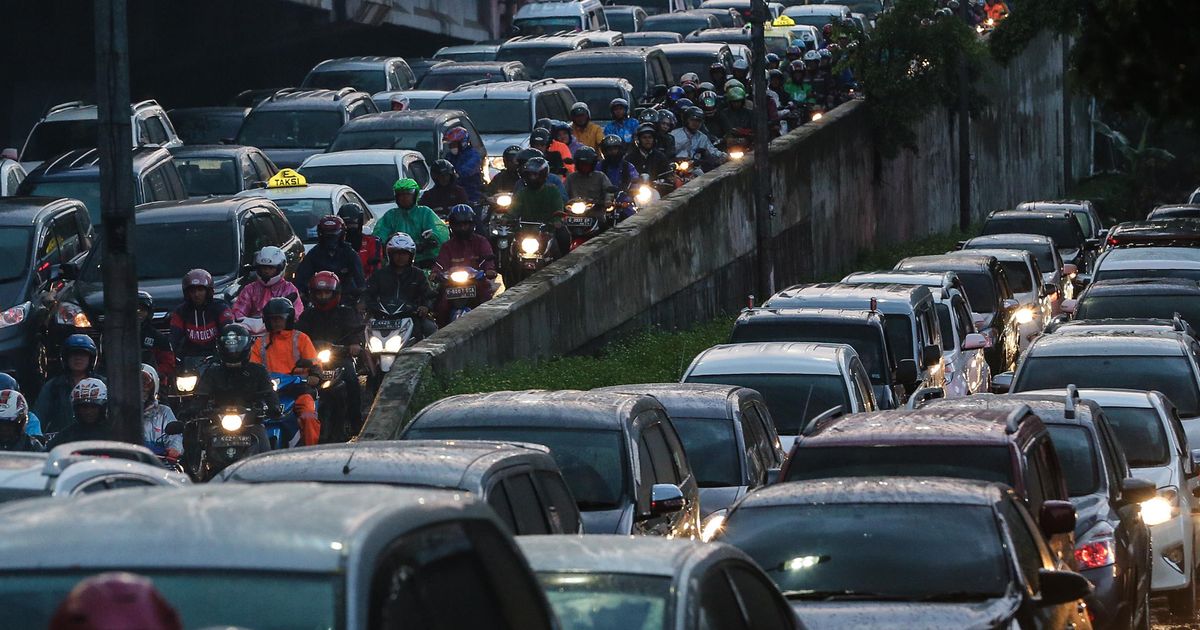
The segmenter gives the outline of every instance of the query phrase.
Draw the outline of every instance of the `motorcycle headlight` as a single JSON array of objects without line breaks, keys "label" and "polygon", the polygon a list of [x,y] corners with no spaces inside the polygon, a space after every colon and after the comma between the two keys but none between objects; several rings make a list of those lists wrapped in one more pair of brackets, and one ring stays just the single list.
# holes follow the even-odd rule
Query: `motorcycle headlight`
[{"label": "motorcycle headlight", "polygon": [[69,302],[65,302],[60,305],[55,316],[57,324],[72,326],[79,328],[91,328],[92,324],[86,314],[80,306]]},{"label": "motorcycle headlight", "polygon": [[585,213],[587,209],[587,204],[581,201],[571,203],[569,207],[571,213],[578,215],[581,215]]},{"label": "motorcycle headlight", "polygon": [[730,151],[729,155],[732,160],[739,160],[743,159],[745,155],[744,151],[735,149],[735,150]]},{"label": "motorcycle headlight", "polygon": [[488,164],[492,169],[499,170],[505,170],[505,165],[504,160],[502,156],[496,157],[488,157]]},{"label": "motorcycle headlight", "polygon": [[653,194],[652,189],[648,186],[641,186],[636,194],[636,199],[639,204],[646,204],[651,201]]},{"label": "motorcycle headlight", "polygon": [[18,324],[24,321],[28,313],[30,303],[27,302],[0,312],[0,328],[6,327]]},{"label": "motorcycle headlight", "polygon": [[379,353],[384,350],[384,346],[383,341],[380,337],[376,336],[372,336],[368,341],[368,350],[373,353]]},{"label": "motorcycle headlight", "polygon": [[321,363],[328,363],[331,359],[331,349],[323,349],[317,353],[317,360]]},{"label": "motorcycle headlight", "polygon": [[1034,317],[1034,310],[1028,307],[1022,307],[1015,312],[1014,316],[1018,324],[1027,324],[1033,321]]},{"label": "motorcycle headlight", "polygon": [[823,113],[821,112],[816,112],[812,114],[811,119],[813,122],[821,120],[823,117]]},{"label": "motorcycle headlight", "polygon": [[181,375],[176,377],[176,389],[180,392],[186,393],[194,391],[199,377],[195,375]]},{"label": "motorcycle headlight", "polygon": [[511,206],[513,199],[512,195],[508,194],[501,194],[496,197],[496,205],[497,205],[503,208],[507,208]]},{"label": "motorcycle headlight", "polygon": [[685,160],[678,162],[677,166],[677,170],[681,172],[687,172],[690,168],[690,163]]},{"label": "motorcycle headlight", "polygon": [[467,272],[462,270],[458,270],[453,272],[449,276],[451,281],[456,284],[465,284],[469,279],[471,275]]},{"label": "motorcycle headlight", "polygon": [[235,431],[241,428],[243,424],[243,416],[236,414],[224,414],[220,419],[222,428],[230,432]]},{"label": "motorcycle headlight", "polygon": [[532,237],[528,237],[521,240],[520,247],[525,254],[534,254],[538,252],[540,248],[540,241],[537,239]]},{"label": "motorcycle headlight", "polygon": [[383,351],[389,353],[396,353],[400,351],[403,345],[403,339],[401,335],[397,334],[388,338],[384,344]]}]

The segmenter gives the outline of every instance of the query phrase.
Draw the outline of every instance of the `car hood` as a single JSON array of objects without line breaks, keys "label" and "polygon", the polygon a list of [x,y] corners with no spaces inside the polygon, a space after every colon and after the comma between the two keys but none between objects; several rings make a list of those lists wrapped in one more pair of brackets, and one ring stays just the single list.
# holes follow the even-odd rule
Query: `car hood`
[{"label": "car hood", "polygon": [[296,148],[282,149],[276,148],[274,149],[264,149],[264,151],[271,160],[280,168],[290,168],[294,169],[298,168],[303,161],[309,157],[323,152],[325,150],[318,148]]},{"label": "car hood", "polygon": [[1110,511],[1107,497],[1099,494],[1092,494],[1079,497],[1074,497],[1070,499],[1076,511],[1076,519],[1075,534],[1076,540],[1080,540],[1084,534],[1090,530],[1099,522],[1105,519]]},{"label": "car hood", "polygon": [[1141,479],[1152,482],[1159,488],[1170,486],[1179,486],[1174,467],[1169,465],[1165,466],[1140,468],[1131,468],[1131,474],[1134,478]]},{"label": "car hood", "polygon": [[733,503],[746,493],[746,486],[725,487],[700,488],[699,493],[701,517],[705,518],[715,511],[729,508]]},{"label": "car hood", "polygon": [[528,148],[529,134],[480,134],[489,156],[501,156],[505,148],[515,145],[525,148]]},{"label": "car hood", "polygon": [[981,602],[959,603],[891,602],[852,601],[826,602],[791,601],[793,609],[808,630],[829,630],[849,628],[895,629],[928,628],[952,628],[989,629],[999,627],[1010,619],[1016,610],[1018,602],[1015,598],[998,598]]},{"label": "car hood", "polygon": [[[583,530],[585,534],[631,534],[631,512],[633,505],[623,508],[608,510],[599,510],[581,511],[581,519],[583,523]],[[629,516],[625,512],[630,512]]]}]

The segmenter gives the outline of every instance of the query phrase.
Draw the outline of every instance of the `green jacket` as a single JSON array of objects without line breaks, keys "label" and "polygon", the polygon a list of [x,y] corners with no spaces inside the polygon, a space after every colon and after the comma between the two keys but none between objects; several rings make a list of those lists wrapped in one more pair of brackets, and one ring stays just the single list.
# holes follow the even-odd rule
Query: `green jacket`
[{"label": "green jacket", "polygon": [[[436,259],[441,245],[449,240],[449,227],[428,207],[419,204],[407,210],[396,207],[392,208],[376,221],[372,234],[386,244],[388,237],[398,232],[405,232],[418,244],[418,252],[414,260],[421,261]],[[422,251],[422,233],[430,229],[437,242],[436,247]]]},{"label": "green jacket", "polygon": [[557,223],[560,218],[555,215],[562,212],[564,208],[563,198],[557,188],[548,184],[543,184],[539,189],[523,188],[517,192],[514,199],[511,215],[521,220],[530,222],[537,221],[544,223]]}]

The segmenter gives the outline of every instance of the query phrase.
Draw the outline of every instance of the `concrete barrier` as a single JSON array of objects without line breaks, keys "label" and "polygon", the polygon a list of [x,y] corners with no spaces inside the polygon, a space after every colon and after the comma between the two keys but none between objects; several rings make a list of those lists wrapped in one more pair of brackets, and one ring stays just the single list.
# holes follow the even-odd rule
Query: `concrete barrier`
[{"label": "concrete barrier", "polygon": [[[428,373],[449,374],[473,364],[501,365],[516,359],[564,355],[623,328],[657,325],[674,328],[706,320],[744,305],[754,286],[756,238],[751,158],[710,172],[590,242],[425,341],[401,352],[370,414],[361,439],[390,439],[415,410],[407,408],[421,381]],[[772,257],[777,287],[845,269],[863,251],[953,229],[958,223],[957,132],[947,111],[932,111],[918,129],[920,153],[906,152],[891,160],[881,159],[872,141],[865,102],[850,102],[820,120],[772,142],[769,152],[777,215],[772,222]],[[1043,35],[1011,66],[994,69],[994,79],[985,86],[992,103],[971,125],[973,209],[976,216],[1026,200],[1061,195],[1070,170],[1065,149],[1073,134],[1064,132],[1063,111],[1072,102],[1063,95],[1061,41]]]}]

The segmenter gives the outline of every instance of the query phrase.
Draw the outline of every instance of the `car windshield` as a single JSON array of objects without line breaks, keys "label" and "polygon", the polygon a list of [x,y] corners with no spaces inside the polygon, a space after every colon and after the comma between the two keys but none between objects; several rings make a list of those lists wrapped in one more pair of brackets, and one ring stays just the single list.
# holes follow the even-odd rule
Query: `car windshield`
[{"label": "car windshield", "polygon": [[[586,78],[597,77],[626,79],[632,84],[632,94],[642,94],[646,91],[645,64],[640,61],[625,60],[619,61],[609,59],[600,64],[593,60],[579,60],[569,63],[556,63],[545,69],[545,76],[559,79],[570,78]],[[599,111],[607,111],[607,107]]]},{"label": "car windshield", "polygon": [[1127,279],[1150,278],[1176,278],[1200,281],[1200,269],[1186,268],[1145,268],[1123,269],[1105,269],[1102,264],[1093,275],[1093,281]]},{"label": "car windshield", "polygon": [[753,558],[778,585],[788,599],[858,599],[954,601],[1003,597],[1010,582],[1010,568],[994,514],[990,506],[901,503],[790,505],[738,509],[728,518],[720,541],[736,546]]},{"label": "car windshield", "polygon": [[[1045,245],[1015,243],[1013,244],[1004,244],[1003,249],[1016,249],[1026,251],[1033,255],[1037,262],[1039,269],[1044,273],[1057,271],[1058,265],[1056,265],[1054,258],[1054,252],[1049,245]],[[1002,246],[995,243],[985,243],[968,244],[965,249],[995,249]],[[1012,276],[1010,272],[1009,282],[1013,282]]]},{"label": "car windshield", "polygon": [[659,630],[670,627],[671,601],[673,597],[671,579],[666,577],[607,573],[555,572],[538,572],[538,577],[553,610],[564,630],[591,630],[597,627],[596,620],[603,620],[602,627],[629,630]]},{"label": "car windshield", "polygon": [[346,87],[350,87],[370,94],[387,90],[386,77],[385,71],[381,68],[368,70],[335,70],[315,72],[310,73],[301,87],[311,89],[329,89],[336,90]]},{"label": "car windshield", "polygon": [[443,100],[440,106],[464,111],[475,126],[479,134],[530,134],[531,128],[530,99],[522,98],[520,99],[465,99]]},{"label": "car windshield", "polygon": [[[136,568],[135,572],[151,579],[155,587],[178,613],[184,627],[244,627],[266,630],[324,629],[342,627],[343,620],[337,616],[344,606],[344,579],[341,575],[308,573],[296,571],[282,572],[223,570],[201,570],[173,571]],[[75,585],[98,571],[67,571],[11,572],[0,574],[0,604],[5,612],[5,626],[16,628],[46,628],[59,605]],[[270,602],[270,614],[264,614],[264,602]]]},{"label": "car windshield", "polygon": [[605,13],[607,21],[611,30],[619,31],[624,33],[635,31],[636,27],[634,16],[632,12],[606,12]]},{"label": "car windshield", "polygon": [[328,197],[320,198],[291,198],[273,199],[283,212],[296,235],[300,237],[306,243],[317,243],[316,225],[322,217],[334,214],[332,203]]},{"label": "car windshield", "polygon": [[1075,249],[1083,246],[1084,237],[1077,222],[1070,218],[1052,219],[1042,219],[1031,217],[1023,218],[992,220],[986,221],[981,231],[982,235],[1014,233],[1043,235],[1052,238],[1059,249],[1064,248]]},{"label": "car windshield", "polygon": [[994,312],[997,300],[995,280],[989,273],[981,272],[956,272],[962,283],[972,310],[977,313],[990,313]]},{"label": "car windshield", "polygon": [[237,159],[230,158],[176,157],[175,160],[189,196],[226,195],[237,194],[242,188]]},{"label": "car windshield", "polygon": [[[565,46],[521,46],[519,47],[506,47],[499,50],[497,56],[497,61],[519,61],[523,63],[530,77],[537,79],[542,77],[544,66],[550,58],[559,53],[572,49]],[[477,120],[472,115],[472,121]]]},{"label": "car windshield", "polygon": [[193,112],[182,110],[172,110],[170,114],[170,120],[178,135],[184,143],[193,145],[200,144],[216,144],[222,141],[234,138],[237,134],[244,119],[244,115],[240,111],[229,113],[215,113]]},{"label": "car windshield", "polygon": [[613,99],[626,97],[624,92],[613,87],[583,87],[572,85],[571,89],[576,101],[585,103],[588,107],[594,121],[611,120],[610,104]]},{"label": "car windshield", "polygon": [[[555,16],[553,17],[529,18],[514,19],[513,25],[521,35],[550,35],[562,31],[579,31],[583,26],[581,18],[568,16]],[[505,60],[509,60],[504,57],[498,57]]]},{"label": "car windshield", "polygon": [[[134,234],[135,254],[138,281],[178,279],[193,269],[206,269],[215,277],[227,276],[237,271],[238,263],[236,244],[231,224],[224,221],[191,221],[163,223],[137,223]],[[101,282],[102,241],[92,249],[81,273],[81,281],[97,283]]]},{"label": "car windshield", "polygon": [[724,419],[679,417],[672,416],[673,423],[678,433],[688,457],[689,463],[700,487],[726,487],[743,485],[740,462],[732,421]]},{"label": "car windshield", "polygon": [[305,166],[300,169],[300,173],[311,183],[341,184],[349,186],[357,192],[369,203],[386,203],[394,199],[393,185],[401,177],[396,164],[350,164],[352,165]]},{"label": "car windshield", "polygon": [[[685,36],[697,29],[709,28],[708,20],[700,17],[672,16],[657,16],[648,19],[644,27],[647,30],[673,32]],[[672,60],[671,66],[673,73],[676,69]],[[706,73],[700,76],[707,76]]]},{"label": "car windshield", "polygon": [[296,110],[298,111],[271,111],[253,112],[245,120],[237,136],[236,143],[265,149],[282,148],[325,148],[329,146],[337,131],[343,124],[342,113],[335,111]]},{"label": "car windshield", "polygon": [[[32,236],[32,229],[28,227],[4,226],[0,228],[0,282],[11,282],[25,277],[29,267]],[[0,305],[0,308],[7,308],[13,305],[6,302]]]},{"label": "car windshield", "polygon": [[716,54],[708,53],[697,54],[693,53],[677,53],[668,55],[670,68],[677,78],[689,73],[694,73],[707,80],[709,76],[709,68],[718,58]]},{"label": "car windshield", "polygon": [[832,343],[847,344],[854,348],[868,373],[872,384],[885,384],[885,368],[888,364],[884,340],[877,328],[864,324],[833,324],[826,322],[813,322],[793,321],[765,322],[736,325],[731,335],[731,343],[782,341]]},{"label": "car windshield", "polygon": [[778,434],[788,436],[798,435],[811,419],[834,407],[840,406],[847,412],[851,410],[848,388],[841,375],[785,374],[729,374],[725,375],[689,375],[684,382],[732,385],[754,389],[762,395],[770,410]]},{"label": "car windshield", "polygon": [[1011,456],[1006,446],[936,445],[923,445],[810,447],[802,449],[803,453],[789,459],[786,480],[791,481],[837,477],[894,476],[938,476],[989,481],[1009,484],[1013,483]]},{"label": "car windshield", "polygon": [[444,71],[440,72],[435,69],[422,78],[416,89],[427,90],[436,90],[451,91],[462,85],[471,82],[485,80],[490,83],[504,82],[506,78],[504,72],[483,72],[476,70],[452,72]]},{"label": "car windshield", "polygon": [[1030,269],[1026,262],[1018,261],[1000,261],[1000,265],[1004,270],[1010,289],[1014,293],[1029,293],[1034,291],[1034,283]]},{"label": "car windshield", "polygon": [[[21,194],[31,196],[64,197],[75,199],[83,203],[87,210],[93,225],[99,225],[101,220],[100,186],[98,179],[74,179],[67,181],[36,181],[27,187],[23,186]],[[24,182],[28,184],[32,181],[28,179]]]},{"label": "car windshield", "polygon": [[1013,386],[1014,392],[1048,389],[1063,389],[1072,384],[1080,388],[1106,388],[1156,390],[1166,395],[1177,407],[1181,416],[1200,416],[1200,395],[1196,378],[1187,359],[1181,356],[1137,356],[1102,354],[1098,355],[1028,357],[1023,362]]},{"label": "car windshield", "polygon": [[1170,463],[1168,436],[1157,411],[1151,408],[1139,408],[1104,405],[1104,409],[1107,420],[1124,452],[1130,467],[1146,467],[1163,466]]},{"label": "car windshield", "polygon": [[1140,318],[1153,318],[1172,319],[1177,312],[1187,321],[1200,325],[1200,304],[1194,295],[1095,295],[1085,294],[1079,301],[1075,315],[1075,319]]},{"label": "car windshield", "polygon": [[34,127],[21,156],[21,161],[43,161],[74,149],[94,148],[98,145],[97,132],[97,120],[69,120],[41,122]]},{"label": "car windshield", "polygon": [[1062,470],[1066,480],[1069,497],[1079,497],[1095,493],[1099,488],[1099,468],[1091,433],[1085,427],[1056,424],[1049,424],[1048,428]]},{"label": "car windshield", "polygon": [[485,427],[445,427],[429,428],[415,427],[404,434],[406,439],[469,439],[526,442],[547,446],[562,472],[564,479],[571,490],[581,511],[609,510],[621,507],[631,494],[625,464],[628,460],[623,445],[623,434],[617,431],[489,426]]},{"label": "car windshield", "polygon": [[887,336],[888,343],[893,355],[897,360],[914,359],[913,322],[908,316],[888,314],[884,316],[885,331]]},{"label": "car windshield", "polygon": [[338,134],[329,149],[330,153],[347,150],[380,149],[390,149],[413,150],[422,153],[427,162],[431,163],[439,158],[434,128],[427,129],[400,129],[384,130],[344,131]]}]

